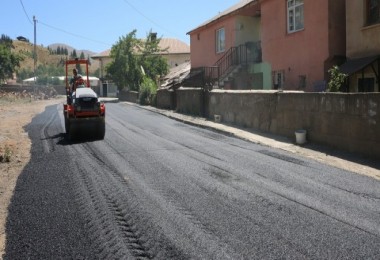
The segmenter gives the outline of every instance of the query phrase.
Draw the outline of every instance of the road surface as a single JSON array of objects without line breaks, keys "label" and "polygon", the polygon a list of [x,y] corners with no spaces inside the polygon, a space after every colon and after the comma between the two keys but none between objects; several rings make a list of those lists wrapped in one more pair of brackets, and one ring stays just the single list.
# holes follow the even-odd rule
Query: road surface
[{"label": "road surface", "polygon": [[51,106],[33,119],[27,130],[32,141],[32,158],[19,177],[10,206],[6,227],[7,239],[5,259],[281,259],[380,259],[380,182],[372,178],[355,174],[287,153],[184,124],[138,107],[121,104],[107,104],[106,135],[104,140],[80,140],[72,143],[65,139],[61,106]]}]

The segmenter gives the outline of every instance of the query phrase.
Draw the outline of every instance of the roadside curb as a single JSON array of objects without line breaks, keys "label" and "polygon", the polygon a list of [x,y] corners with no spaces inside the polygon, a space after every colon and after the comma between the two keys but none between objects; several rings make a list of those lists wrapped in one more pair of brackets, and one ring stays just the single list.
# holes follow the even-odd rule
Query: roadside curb
[{"label": "roadside curb", "polygon": [[99,97],[99,101],[105,103],[118,103],[119,101],[119,99],[117,98],[109,98]]}]

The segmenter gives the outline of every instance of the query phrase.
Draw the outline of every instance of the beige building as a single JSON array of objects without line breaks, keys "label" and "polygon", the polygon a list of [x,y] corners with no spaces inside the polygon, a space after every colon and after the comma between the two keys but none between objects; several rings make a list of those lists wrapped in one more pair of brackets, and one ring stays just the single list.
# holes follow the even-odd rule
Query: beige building
[{"label": "beige building", "polygon": [[340,67],[341,71],[349,75],[348,88],[348,92],[379,92],[380,52],[380,0],[346,0],[346,50],[347,62]]},{"label": "beige building", "polygon": [[[159,43],[159,47],[165,51],[159,54],[167,60],[169,67],[169,69],[174,67],[185,62],[190,62],[190,46],[184,42],[177,39],[169,38],[162,38]],[[110,54],[110,49],[93,56],[92,55],[92,59],[99,61],[99,66],[100,70],[99,75],[100,78],[104,78],[105,74],[105,69],[106,65],[112,61]]]}]

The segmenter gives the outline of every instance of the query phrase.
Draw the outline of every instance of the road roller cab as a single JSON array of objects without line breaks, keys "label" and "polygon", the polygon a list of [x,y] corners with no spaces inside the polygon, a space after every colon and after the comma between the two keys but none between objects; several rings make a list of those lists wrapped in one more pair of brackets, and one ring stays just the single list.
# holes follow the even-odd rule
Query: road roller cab
[{"label": "road roller cab", "polygon": [[[105,133],[105,104],[99,101],[97,94],[91,89],[88,76],[88,61],[76,59],[66,61],[66,88],[67,102],[64,106],[63,112],[64,114],[65,126],[66,134],[70,140],[75,139],[80,136],[90,137],[94,137],[98,139],[104,139]],[[77,64],[86,64],[86,77],[81,76],[77,76],[69,82],[68,69],[71,64],[77,66]]]}]

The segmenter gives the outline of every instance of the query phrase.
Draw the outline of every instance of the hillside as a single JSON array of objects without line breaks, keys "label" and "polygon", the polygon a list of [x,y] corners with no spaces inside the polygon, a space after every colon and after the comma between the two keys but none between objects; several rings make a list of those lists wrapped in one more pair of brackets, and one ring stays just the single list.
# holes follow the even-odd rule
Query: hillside
[{"label": "hillside", "polygon": [[[20,53],[24,58],[20,65],[20,69],[28,69],[33,70],[34,66],[34,62],[33,57],[34,47],[32,43],[17,40],[13,40],[14,52]],[[49,65],[58,66],[63,58],[65,60],[68,58],[64,55],[51,55],[48,49],[44,47],[37,45],[36,50],[37,48],[37,66],[42,64],[45,65]],[[94,73],[99,67],[98,62],[91,59],[91,65],[89,68],[90,73]],[[74,48],[65,44],[55,44],[48,46],[52,49],[55,49],[57,46],[66,47],[70,53]],[[94,52],[88,51],[83,51],[85,57],[90,56],[94,54]],[[76,51],[79,56],[82,50],[76,50]]]},{"label": "hillside", "polygon": [[[78,55],[79,55],[83,52],[86,58],[89,57],[90,57],[96,53],[89,50],[79,50],[74,48],[73,47],[66,44],[60,43],[49,44],[48,46],[50,49],[55,50],[59,47],[64,48],[66,48],[70,54],[74,49],[75,49]],[[92,60],[91,61],[92,63]]]}]

